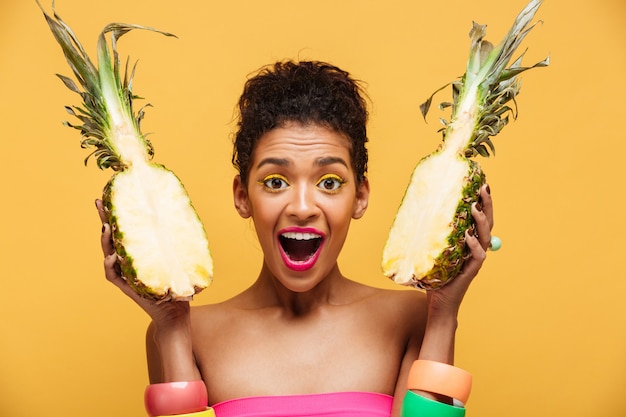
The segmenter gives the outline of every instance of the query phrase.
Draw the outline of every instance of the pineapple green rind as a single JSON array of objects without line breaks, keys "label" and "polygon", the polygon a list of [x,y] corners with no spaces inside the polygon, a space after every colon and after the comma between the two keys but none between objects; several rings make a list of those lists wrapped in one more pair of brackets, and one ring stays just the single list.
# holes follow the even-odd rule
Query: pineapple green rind
[{"label": "pineapple green rind", "polygon": [[[443,142],[436,152],[422,159],[415,169],[393,223],[383,251],[382,267],[384,275],[400,284],[429,289],[439,288],[452,280],[459,272],[468,253],[464,243],[465,231],[474,225],[469,209],[472,203],[479,200],[478,189],[486,181],[478,163],[467,159],[478,155],[487,156],[496,151],[490,138],[496,135],[508,124],[510,116],[517,117],[515,98],[520,90],[518,75],[529,69],[549,65],[549,57],[529,67],[521,66],[523,53],[509,65],[514,52],[536,24],[530,24],[542,0],[531,0],[519,14],[505,38],[495,47],[484,39],[487,27],[474,23],[470,32],[471,46],[465,73],[461,78],[437,90],[419,108],[425,118],[436,94],[447,86],[452,85],[452,101],[441,103],[439,109],[452,108],[450,121],[442,120]],[[442,220],[454,207],[458,207],[446,222]],[[460,175],[464,164],[469,175]],[[465,193],[470,188],[473,192]]]}]

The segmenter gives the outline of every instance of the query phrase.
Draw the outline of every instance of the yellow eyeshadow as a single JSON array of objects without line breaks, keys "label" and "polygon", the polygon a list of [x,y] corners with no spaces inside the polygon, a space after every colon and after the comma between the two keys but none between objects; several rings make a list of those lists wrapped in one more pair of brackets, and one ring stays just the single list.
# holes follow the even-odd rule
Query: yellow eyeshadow
[{"label": "yellow eyeshadow", "polygon": [[327,174],[323,176],[322,176],[318,182],[320,182],[328,179],[332,179],[336,180],[342,184],[345,184],[346,182],[341,176],[334,174]]},{"label": "yellow eyeshadow", "polygon": [[279,179],[284,181],[287,182],[287,178],[279,174],[271,174],[269,175],[268,175],[262,179],[257,181],[258,184],[264,185],[268,181],[274,179]]}]

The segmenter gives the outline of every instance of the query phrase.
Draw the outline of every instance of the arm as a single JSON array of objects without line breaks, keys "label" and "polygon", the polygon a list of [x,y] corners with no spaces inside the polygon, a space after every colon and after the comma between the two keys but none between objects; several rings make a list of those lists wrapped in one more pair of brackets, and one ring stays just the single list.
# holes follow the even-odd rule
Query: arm
[{"label": "arm", "polygon": [[[489,189],[486,185],[481,188],[481,204],[472,206],[472,214],[476,221],[476,234],[466,233],[466,243],[470,249],[471,258],[466,261],[461,272],[452,282],[437,290],[427,291],[427,317],[425,328],[420,324],[410,341],[404,358],[396,389],[396,398],[403,398],[406,392],[409,370],[416,359],[433,361],[454,365],[455,336],[458,323],[457,319],[462,300],[472,281],[478,273],[486,257],[486,251],[490,243],[493,224],[493,209]],[[448,404],[452,403],[450,398],[430,392],[418,391],[421,396]],[[395,406],[393,415],[400,415],[399,406]]]},{"label": "arm", "polygon": [[137,304],[153,319],[149,328],[146,346],[147,350],[150,379],[150,383],[197,380],[201,378],[193,356],[191,340],[190,307],[188,302],[181,301],[157,303],[142,297],[133,290],[120,275],[115,251],[111,237],[111,230],[103,210],[102,201],[97,200],[96,205],[102,224],[101,244],[104,256],[104,268],[106,278]]},{"label": "arm", "polygon": [[477,275],[486,257],[486,251],[489,246],[491,238],[491,230],[493,226],[493,211],[492,200],[488,190],[488,186],[484,185],[481,190],[481,204],[473,204],[471,213],[476,221],[476,231],[473,235],[466,231],[466,243],[470,249],[471,256],[465,263],[461,272],[453,281],[442,288],[427,292],[428,304],[428,317],[424,337],[420,351],[419,359],[431,360],[450,364],[454,364],[454,345],[458,314],[462,300],[472,281]]},{"label": "arm", "polygon": [[154,321],[149,326],[146,335],[146,350],[148,366],[149,380],[151,384],[179,381],[189,381],[202,379],[194,359],[191,341],[191,333],[189,323],[183,323],[180,327],[176,326],[165,329],[158,329]]}]

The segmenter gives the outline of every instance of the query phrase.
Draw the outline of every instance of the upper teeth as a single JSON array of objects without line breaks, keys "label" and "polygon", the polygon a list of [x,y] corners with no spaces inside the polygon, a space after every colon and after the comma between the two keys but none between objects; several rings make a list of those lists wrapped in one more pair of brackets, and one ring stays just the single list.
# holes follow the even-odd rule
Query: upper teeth
[{"label": "upper teeth", "polygon": [[313,233],[288,232],[281,234],[285,238],[299,240],[307,240],[316,239],[321,237],[320,235]]}]

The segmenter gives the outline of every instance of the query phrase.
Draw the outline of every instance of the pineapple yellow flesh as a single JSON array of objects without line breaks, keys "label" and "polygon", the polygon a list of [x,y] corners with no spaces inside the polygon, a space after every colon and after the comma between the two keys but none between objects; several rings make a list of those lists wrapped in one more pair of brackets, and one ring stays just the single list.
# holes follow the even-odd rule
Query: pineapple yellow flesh
[{"label": "pineapple yellow flesh", "polygon": [[[96,148],[85,160],[93,155],[100,169],[111,168],[115,173],[105,188],[103,198],[107,219],[111,227],[122,276],[134,290],[143,296],[157,301],[174,300],[188,300],[211,283],[213,265],[204,228],[182,184],[174,174],[161,165],[151,162],[153,151],[152,145],[141,132],[140,123],[144,114],[142,109],[135,114],[132,101],[137,98],[132,91],[133,68],[130,73],[127,64],[122,78],[120,60],[116,49],[117,41],[124,34],[135,29],[147,30],[169,36],[174,35],[144,26],[115,23],[107,25],[99,35],[97,47],[97,68],[92,62],[79,41],[70,28],[55,12],[52,18],[41,9],[55,38],[61,47],[78,83],[67,77],[59,75],[65,86],[82,97],[82,106],[65,107],[67,111],[82,123],[77,125],[65,124],[80,131],[84,148]],[[111,33],[110,50],[106,37]]]},{"label": "pineapple yellow flesh", "polygon": [[441,253],[450,245],[448,237],[453,233],[454,223],[450,221],[455,217],[459,201],[463,199],[463,185],[469,178],[471,169],[466,158],[447,152],[437,152],[422,160],[414,170],[402,204],[397,212],[394,224],[389,233],[388,242],[383,253],[383,270],[393,277],[395,282],[404,285],[421,285],[414,277],[426,277],[432,269]]},{"label": "pineapple yellow flesh", "polygon": [[[470,206],[480,198],[480,188],[485,182],[485,177],[478,163],[468,158],[478,155],[487,156],[495,151],[490,138],[498,134],[507,123],[509,115],[517,116],[507,104],[513,100],[519,91],[518,75],[529,68],[548,66],[549,57],[531,67],[521,67],[521,56],[507,67],[513,53],[534,25],[528,27],[542,0],[531,0],[518,16],[505,38],[495,47],[484,39],[486,27],[474,23],[470,32],[471,46],[465,73],[460,81],[453,82],[453,103],[442,103],[441,107],[453,107],[450,122],[444,122],[443,142],[437,151],[421,160],[415,169],[389,233],[383,252],[382,272],[397,283],[427,289],[440,288],[457,276],[469,254],[464,238],[466,229],[475,227]],[[425,117],[431,105],[432,96],[420,108]]]},{"label": "pineapple yellow flesh", "polygon": [[111,220],[114,238],[120,259],[123,273],[129,283],[139,292],[146,296],[157,300],[172,299],[189,299],[200,289],[204,288],[211,279],[212,273],[212,261],[207,244],[207,238],[201,223],[183,186],[175,175],[164,167],[154,164],[137,164],[115,175],[106,190],[104,196],[105,208]]}]

